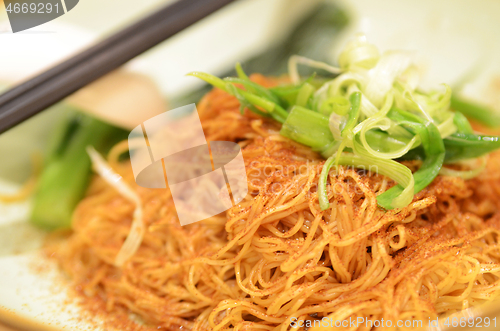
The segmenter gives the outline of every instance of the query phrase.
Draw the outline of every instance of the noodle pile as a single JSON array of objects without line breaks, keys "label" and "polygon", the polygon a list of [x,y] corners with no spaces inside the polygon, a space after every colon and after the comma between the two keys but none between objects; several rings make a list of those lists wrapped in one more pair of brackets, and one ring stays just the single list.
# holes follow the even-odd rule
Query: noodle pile
[{"label": "noodle pile", "polygon": [[[340,167],[330,171],[327,186],[330,208],[324,211],[319,208],[316,184],[324,161],[309,149],[280,136],[277,124],[248,112],[240,114],[238,100],[216,88],[201,100],[198,109],[208,141],[221,140],[235,141],[242,145],[249,185],[249,194],[246,199],[226,212],[201,222],[180,227],[170,192],[164,189],[146,189],[135,185],[130,163],[117,163],[118,150],[112,151],[109,161],[113,167],[139,195],[143,204],[144,238],[137,252],[120,268],[113,263],[130,230],[135,205],[122,196],[99,177],[94,179],[85,199],[80,203],[73,217],[73,234],[55,249],[55,256],[76,285],[90,311],[104,314],[107,326],[122,330],[251,330],[276,330],[321,329],[318,320],[339,321],[361,317],[372,320],[422,320],[425,328],[428,320],[492,300],[500,294],[500,198],[500,176],[496,171],[500,163],[500,154],[492,154],[484,171],[477,178],[466,181],[460,178],[441,176],[416,196],[410,205],[401,210],[382,211],[377,205],[376,196],[394,185],[393,181],[368,170]],[[276,80],[253,74],[252,79],[265,86],[276,84]],[[350,330],[367,330],[371,327],[361,323]],[[420,165],[414,162],[405,164],[414,170]]]}]

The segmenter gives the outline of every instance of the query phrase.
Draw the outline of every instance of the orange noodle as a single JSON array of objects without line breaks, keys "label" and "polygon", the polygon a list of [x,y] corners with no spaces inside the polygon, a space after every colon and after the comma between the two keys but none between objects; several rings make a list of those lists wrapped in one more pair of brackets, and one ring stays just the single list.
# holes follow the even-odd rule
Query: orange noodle
[{"label": "orange noodle", "polygon": [[[242,147],[248,178],[249,194],[243,201],[226,212],[197,223],[181,226],[177,217],[170,191],[166,189],[146,189],[135,185],[130,163],[116,161],[127,145],[118,145],[111,151],[108,162],[140,198],[145,231],[140,246],[122,266],[115,266],[115,259],[130,231],[136,206],[97,175],[73,216],[73,232],[67,240],[55,246],[55,256],[71,278],[89,310],[102,312],[108,325],[124,330],[265,330],[326,329],[337,321],[362,318],[373,321],[424,321],[419,326],[427,327],[428,320],[492,300],[500,294],[500,176],[496,170],[500,164],[500,153],[491,154],[485,169],[478,177],[470,180],[454,177],[438,176],[431,185],[416,195],[411,204],[402,209],[384,211],[377,206],[376,196],[395,184],[392,180],[367,170],[339,167],[330,169],[327,188],[330,207],[323,211],[319,208],[316,184],[325,160],[307,148],[280,136],[277,123],[251,113],[239,114],[239,100],[215,88],[199,102],[198,110],[208,141],[225,140],[238,142]],[[251,79],[265,86],[276,85],[278,80],[254,74]],[[351,330],[368,330],[373,327],[368,323],[346,327]],[[418,162],[406,162],[413,171],[419,167]],[[410,329],[419,325],[407,323],[401,330]]]}]

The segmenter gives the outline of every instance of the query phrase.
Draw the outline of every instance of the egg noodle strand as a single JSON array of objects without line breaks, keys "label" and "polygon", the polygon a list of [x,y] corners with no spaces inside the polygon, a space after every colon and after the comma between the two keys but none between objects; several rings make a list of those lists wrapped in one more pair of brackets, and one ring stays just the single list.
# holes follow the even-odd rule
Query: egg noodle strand
[{"label": "egg noodle strand", "polygon": [[[478,305],[496,298],[500,292],[500,198],[500,175],[495,171],[500,164],[500,154],[492,154],[484,171],[474,179],[440,176],[405,208],[385,211],[378,207],[376,196],[395,184],[386,177],[360,169],[340,167],[330,169],[327,188],[330,207],[321,212],[316,186],[324,161],[312,151],[279,135],[279,126],[250,112],[240,114],[238,100],[215,88],[197,106],[207,139],[235,141],[242,145],[250,192],[243,201],[226,212],[197,223],[180,226],[169,189],[146,189],[135,185],[130,163],[118,162],[119,155],[127,147],[120,143],[110,154],[109,163],[137,193],[142,202],[144,233],[142,243],[133,256],[120,267],[113,263],[130,230],[136,206],[98,177],[94,178],[86,197],[80,203],[73,217],[73,234],[62,243],[50,247],[63,268],[71,277],[88,311],[103,314],[108,327],[123,330],[177,330],[181,327],[191,330],[300,330],[309,321],[308,331],[327,328],[313,322],[325,319],[331,321],[362,318],[374,320],[422,320],[424,328],[428,319]],[[265,86],[277,84],[277,80],[253,74],[252,79]],[[407,162],[407,166],[414,170],[418,169],[418,162]],[[350,330],[370,330],[364,323]],[[206,203],[201,196],[197,203]]]}]

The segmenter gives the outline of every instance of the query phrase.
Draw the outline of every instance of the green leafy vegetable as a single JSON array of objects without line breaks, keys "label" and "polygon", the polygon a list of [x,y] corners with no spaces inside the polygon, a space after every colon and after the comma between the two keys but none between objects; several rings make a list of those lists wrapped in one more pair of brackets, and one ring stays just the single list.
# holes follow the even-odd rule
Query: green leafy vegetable
[{"label": "green leafy vegetable", "polygon": [[80,114],[75,114],[69,120],[65,118],[58,126],[49,145],[48,154],[45,161],[45,165],[40,176],[34,196],[31,220],[34,224],[45,229],[51,230],[70,227],[73,210],[82,197],[87,187],[90,176],[90,159],[86,152],[86,146],[93,146],[102,151],[108,149],[115,143],[127,137],[127,132],[86,115]]}]

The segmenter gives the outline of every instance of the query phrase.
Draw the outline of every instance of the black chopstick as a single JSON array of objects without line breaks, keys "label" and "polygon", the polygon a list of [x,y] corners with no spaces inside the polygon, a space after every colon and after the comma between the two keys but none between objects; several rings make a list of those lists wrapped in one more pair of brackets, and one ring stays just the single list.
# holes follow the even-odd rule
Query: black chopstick
[{"label": "black chopstick", "polygon": [[168,6],[135,23],[80,53],[37,76],[11,89],[0,96],[0,133],[4,132],[9,129],[63,99],[79,89],[121,66],[128,61],[205,17],[234,0],[180,0]]}]

